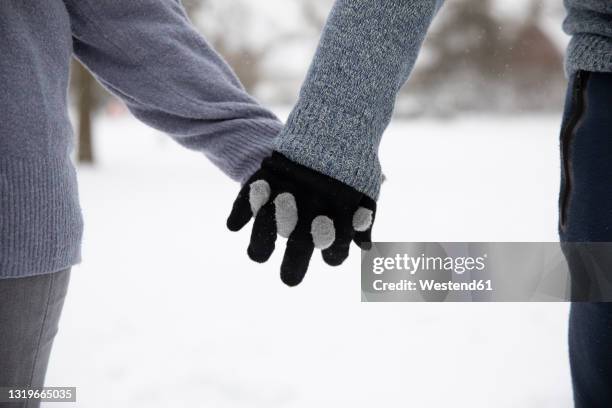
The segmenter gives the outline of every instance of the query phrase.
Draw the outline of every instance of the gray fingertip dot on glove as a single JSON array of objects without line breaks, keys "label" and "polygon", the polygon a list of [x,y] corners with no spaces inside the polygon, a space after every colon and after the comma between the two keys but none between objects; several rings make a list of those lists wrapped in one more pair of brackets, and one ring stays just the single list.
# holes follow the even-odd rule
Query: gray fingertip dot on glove
[{"label": "gray fingertip dot on glove", "polygon": [[290,193],[281,193],[274,199],[275,211],[275,215],[278,233],[281,237],[288,238],[296,227],[298,220],[297,204],[294,196]]},{"label": "gray fingertip dot on glove", "polygon": [[352,222],[354,230],[361,232],[365,231],[369,229],[372,223],[373,215],[373,211],[369,209],[363,207],[359,207],[355,213],[354,213]]},{"label": "gray fingertip dot on glove", "polygon": [[249,201],[252,213],[256,215],[259,210],[269,199],[271,191],[269,184],[264,180],[257,180],[250,184],[249,195]]},{"label": "gray fingertip dot on glove", "polygon": [[311,225],[311,233],[313,240],[314,246],[319,249],[325,249],[331,246],[335,239],[335,230],[333,222],[330,218],[326,216],[321,215],[314,218]]}]

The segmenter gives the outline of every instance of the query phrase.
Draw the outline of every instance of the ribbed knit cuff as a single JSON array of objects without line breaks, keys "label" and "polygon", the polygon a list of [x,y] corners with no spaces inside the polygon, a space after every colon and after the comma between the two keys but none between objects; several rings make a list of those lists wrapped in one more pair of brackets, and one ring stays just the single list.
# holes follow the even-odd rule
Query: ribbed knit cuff
[{"label": "ribbed knit cuff", "polygon": [[381,130],[374,127],[375,122],[362,117],[348,115],[337,109],[313,103],[300,103],[293,110],[284,129],[275,140],[274,149],[294,161],[338,180],[350,186],[376,200],[378,197],[382,180],[382,174],[377,151]]},{"label": "ribbed knit cuff", "polygon": [[0,162],[0,278],[21,277],[50,273],[65,269],[79,262],[82,230],[82,219],[79,204],[75,171],[68,157],[38,158],[23,158],[1,157]]},{"label": "ribbed knit cuff", "polygon": [[258,120],[244,120],[237,126],[233,126],[231,130],[231,137],[224,138],[224,147],[217,157],[210,157],[213,162],[218,161],[217,165],[233,179],[242,183],[246,182],[253,173],[258,170],[264,158],[269,157],[273,149],[274,138],[280,133],[283,125],[279,121],[272,119],[262,119]]},{"label": "ribbed knit cuff", "polygon": [[566,71],[569,76],[579,70],[598,72],[612,72],[612,38],[593,34],[575,34],[570,42],[568,46],[566,60]]}]

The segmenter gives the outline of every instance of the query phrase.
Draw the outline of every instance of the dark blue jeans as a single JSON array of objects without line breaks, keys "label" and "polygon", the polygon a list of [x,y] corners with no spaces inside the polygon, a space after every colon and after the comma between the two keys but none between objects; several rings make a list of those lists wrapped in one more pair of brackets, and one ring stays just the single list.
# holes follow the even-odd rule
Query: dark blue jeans
[{"label": "dark blue jeans", "polygon": [[[612,242],[612,73],[581,72],[571,78],[568,89],[561,135],[561,156],[562,172],[559,205],[559,231],[562,242]],[[569,351],[575,403],[576,407],[612,407],[612,303],[574,302],[571,306],[569,330]],[[572,277],[578,283],[590,272],[578,263],[574,266],[570,261]]]}]

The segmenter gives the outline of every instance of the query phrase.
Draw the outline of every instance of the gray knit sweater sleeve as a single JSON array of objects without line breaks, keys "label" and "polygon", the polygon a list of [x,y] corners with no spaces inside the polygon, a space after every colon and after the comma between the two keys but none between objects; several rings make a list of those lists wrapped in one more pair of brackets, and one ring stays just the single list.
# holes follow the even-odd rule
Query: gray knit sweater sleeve
[{"label": "gray knit sweater sleeve", "polygon": [[428,28],[443,0],[337,0],[326,23],[317,51],[301,90],[298,102],[290,115],[286,126],[276,140],[275,149],[297,162],[335,178],[376,199],[379,193],[382,175],[377,152],[381,137],[391,117],[397,93],[411,72]]},{"label": "gray knit sweater sleeve", "polygon": [[65,0],[72,27],[74,53],[109,90],[124,100],[133,114],[145,123],[170,135],[181,144],[191,149],[203,152],[222,170],[235,180],[243,181],[258,168],[263,158],[270,155],[272,140],[280,131],[282,125],[272,113],[262,107],[247,94],[231,69],[192,26],[179,2],[172,0],[131,0],[118,3],[114,0]]},{"label": "gray knit sweater sleeve", "polygon": [[566,62],[566,70],[570,75],[578,70],[601,72],[612,72],[612,0],[564,0],[567,11],[567,16],[563,24],[564,32],[573,36],[567,49]]}]

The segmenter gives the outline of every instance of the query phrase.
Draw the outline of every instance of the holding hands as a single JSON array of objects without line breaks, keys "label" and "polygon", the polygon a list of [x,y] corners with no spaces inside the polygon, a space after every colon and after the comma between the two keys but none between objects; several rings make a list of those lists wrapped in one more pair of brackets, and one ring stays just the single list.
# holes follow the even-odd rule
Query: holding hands
[{"label": "holding hands", "polygon": [[252,260],[262,263],[268,260],[275,248],[277,234],[288,239],[281,267],[281,279],[286,285],[295,286],[303,280],[315,248],[320,249],[325,263],[334,266],[340,265],[348,256],[351,240],[365,250],[371,246],[371,232],[376,210],[376,202],[366,195],[333,178],[294,162],[277,152],[273,152],[243,186],[234,203],[232,211],[227,221],[227,227],[232,231],[240,230],[254,217],[250,243],[247,252]]}]

